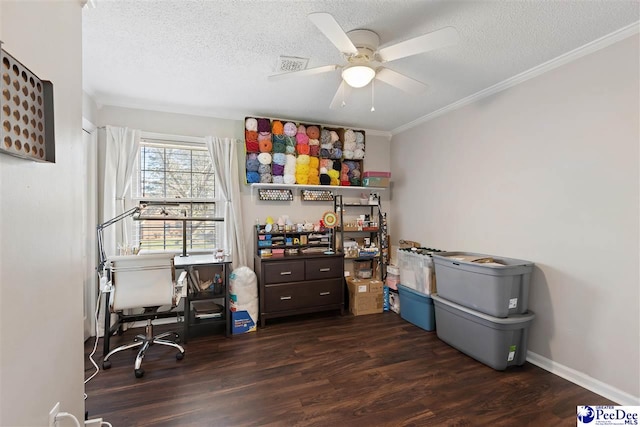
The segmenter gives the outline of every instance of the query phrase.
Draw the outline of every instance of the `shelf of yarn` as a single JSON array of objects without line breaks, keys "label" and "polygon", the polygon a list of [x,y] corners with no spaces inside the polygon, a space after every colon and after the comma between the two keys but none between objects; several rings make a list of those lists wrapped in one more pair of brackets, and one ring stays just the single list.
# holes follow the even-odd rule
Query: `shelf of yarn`
[{"label": "shelf of yarn", "polygon": [[262,183],[310,185],[345,186],[360,186],[362,182],[365,152],[365,130],[330,127],[319,124],[301,123],[277,119],[253,117],[245,117],[246,184]]}]

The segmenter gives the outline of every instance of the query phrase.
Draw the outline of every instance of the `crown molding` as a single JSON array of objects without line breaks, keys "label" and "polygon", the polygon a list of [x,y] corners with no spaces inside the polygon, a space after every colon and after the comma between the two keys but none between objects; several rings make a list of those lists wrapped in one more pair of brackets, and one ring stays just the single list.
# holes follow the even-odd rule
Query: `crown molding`
[{"label": "crown molding", "polygon": [[640,29],[640,20],[591,42],[539,65],[451,104],[394,129],[390,132],[392,136],[405,131],[440,116],[517,85],[554,69],[568,63],[607,47],[617,42],[639,33]]}]

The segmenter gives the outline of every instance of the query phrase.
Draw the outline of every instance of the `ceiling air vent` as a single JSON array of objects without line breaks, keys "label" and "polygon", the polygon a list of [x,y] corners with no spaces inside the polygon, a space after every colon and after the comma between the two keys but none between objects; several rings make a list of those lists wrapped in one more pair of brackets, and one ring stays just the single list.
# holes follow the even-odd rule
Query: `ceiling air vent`
[{"label": "ceiling air vent", "polygon": [[306,69],[309,59],[305,58],[285,56],[279,56],[276,71],[281,72],[293,72],[302,70]]}]

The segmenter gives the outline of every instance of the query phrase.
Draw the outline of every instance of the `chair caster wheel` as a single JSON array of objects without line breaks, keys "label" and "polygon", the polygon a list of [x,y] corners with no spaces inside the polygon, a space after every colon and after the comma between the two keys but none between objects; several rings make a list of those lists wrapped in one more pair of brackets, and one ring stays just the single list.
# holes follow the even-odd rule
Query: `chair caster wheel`
[{"label": "chair caster wheel", "polygon": [[135,377],[138,378],[142,378],[144,374],[144,370],[142,369],[134,369]]},{"label": "chair caster wheel", "polygon": [[102,368],[106,370],[106,369],[110,369],[111,367],[111,361],[103,361],[102,366]]},{"label": "chair caster wheel", "polygon": [[182,352],[178,352],[176,355],[176,359],[178,360],[182,360],[184,358],[184,354]]}]

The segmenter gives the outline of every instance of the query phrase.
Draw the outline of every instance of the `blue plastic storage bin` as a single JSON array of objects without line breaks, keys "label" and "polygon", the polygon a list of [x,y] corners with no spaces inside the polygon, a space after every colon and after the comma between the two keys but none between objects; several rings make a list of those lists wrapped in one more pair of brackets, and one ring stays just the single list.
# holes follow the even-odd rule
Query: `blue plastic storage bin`
[{"label": "blue plastic storage bin", "polygon": [[400,314],[403,319],[427,331],[431,331],[435,330],[435,319],[434,304],[432,298],[425,294],[421,293],[401,284],[398,284],[398,289],[400,301]]}]

